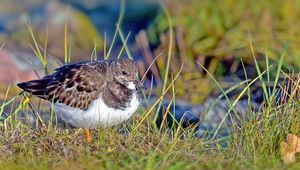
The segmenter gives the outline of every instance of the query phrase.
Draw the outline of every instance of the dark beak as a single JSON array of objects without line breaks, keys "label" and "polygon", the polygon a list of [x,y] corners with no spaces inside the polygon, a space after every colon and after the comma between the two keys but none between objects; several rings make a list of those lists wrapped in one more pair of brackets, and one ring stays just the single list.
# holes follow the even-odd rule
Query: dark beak
[{"label": "dark beak", "polygon": [[136,86],[136,90],[139,90],[144,91],[146,89],[143,84],[139,81],[137,81],[135,82]]}]

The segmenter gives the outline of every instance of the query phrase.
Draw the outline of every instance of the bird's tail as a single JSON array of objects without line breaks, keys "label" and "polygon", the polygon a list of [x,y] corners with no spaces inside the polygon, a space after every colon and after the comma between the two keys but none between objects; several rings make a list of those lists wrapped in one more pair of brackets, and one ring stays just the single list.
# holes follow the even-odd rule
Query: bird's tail
[{"label": "bird's tail", "polygon": [[33,80],[26,82],[22,82],[17,84],[18,87],[31,94],[41,98],[46,99],[46,95],[48,80],[46,79],[41,79],[37,80]]}]

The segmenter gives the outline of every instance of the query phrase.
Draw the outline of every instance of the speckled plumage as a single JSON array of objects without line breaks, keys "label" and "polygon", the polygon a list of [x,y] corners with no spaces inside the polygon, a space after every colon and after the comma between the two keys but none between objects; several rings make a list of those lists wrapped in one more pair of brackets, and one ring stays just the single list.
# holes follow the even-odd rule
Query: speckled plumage
[{"label": "speckled plumage", "polygon": [[[28,81],[29,82],[19,83],[18,86],[28,92],[36,96],[54,103],[55,111],[67,122],[78,127],[94,128],[101,127],[106,127],[114,125],[130,118],[132,114],[136,111],[141,99],[141,86],[138,80],[138,68],[132,60],[122,59],[123,60],[111,61],[83,62],[81,63],[66,65],[56,69],[54,73],[41,79]],[[103,120],[100,121],[101,116]],[[93,120],[94,118],[99,120]]]}]

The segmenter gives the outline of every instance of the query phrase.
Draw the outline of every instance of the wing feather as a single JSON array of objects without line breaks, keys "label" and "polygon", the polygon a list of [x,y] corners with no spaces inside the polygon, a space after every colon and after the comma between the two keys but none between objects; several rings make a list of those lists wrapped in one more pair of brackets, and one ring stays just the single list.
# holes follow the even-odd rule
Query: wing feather
[{"label": "wing feather", "polygon": [[69,106],[79,108],[84,110],[87,109],[91,102],[98,98],[101,91],[105,85],[105,81],[104,74],[106,71],[105,62],[92,63],[91,62],[87,63],[83,63],[68,65],[62,67],[55,70],[56,71],[52,75],[43,77],[42,79],[19,83],[18,86],[26,91],[43,99],[56,102],[63,103]]}]

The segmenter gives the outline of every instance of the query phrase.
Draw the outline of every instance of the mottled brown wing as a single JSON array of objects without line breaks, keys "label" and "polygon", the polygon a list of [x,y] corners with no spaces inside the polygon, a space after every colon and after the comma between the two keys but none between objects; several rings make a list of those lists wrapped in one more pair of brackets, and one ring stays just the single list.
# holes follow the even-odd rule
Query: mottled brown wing
[{"label": "mottled brown wing", "polygon": [[101,91],[105,85],[104,74],[106,70],[105,63],[84,63],[68,65],[62,67],[56,70],[54,74],[50,75],[38,80],[34,80],[23,83],[19,83],[18,86],[28,92],[39,97],[50,101],[62,103],[72,107],[79,108],[84,110],[87,109],[91,102],[98,98]]}]

